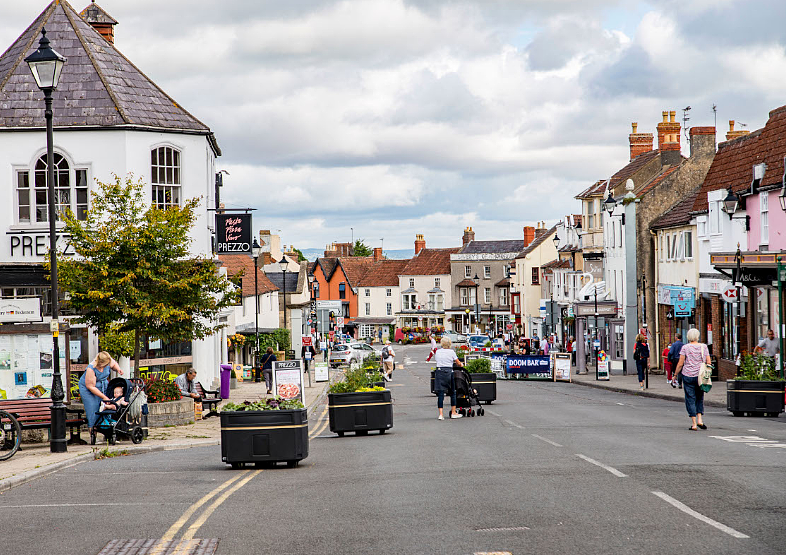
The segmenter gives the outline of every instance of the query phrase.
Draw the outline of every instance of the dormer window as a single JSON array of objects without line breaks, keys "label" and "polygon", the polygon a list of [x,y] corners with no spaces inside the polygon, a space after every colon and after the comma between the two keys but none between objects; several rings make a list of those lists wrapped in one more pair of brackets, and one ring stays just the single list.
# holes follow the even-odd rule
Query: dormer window
[{"label": "dormer window", "polygon": [[764,177],[765,173],[767,167],[765,163],[761,163],[753,166],[753,180],[751,186],[751,192],[753,193],[757,192],[759,188]]}]

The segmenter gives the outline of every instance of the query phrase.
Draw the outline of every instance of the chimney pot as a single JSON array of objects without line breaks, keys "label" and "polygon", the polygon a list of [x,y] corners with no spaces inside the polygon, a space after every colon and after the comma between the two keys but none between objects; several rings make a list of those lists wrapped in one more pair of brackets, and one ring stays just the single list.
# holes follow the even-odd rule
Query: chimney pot
[{"label": "chimney pot", "polygon": [[374,248],[373,249],[373,258],[374,262],[378,262],[378,261],[382,260],[383,256],[382,255],[382,248],[380,247],[376,247]]},{"label": "chimney pot", "polygon": [[637,129],[638,123],[636,122],[632,122],[632,134],[636,134],[637,133]]},{"label": "chimney pot", "polygon": [[662,119],[663,117],[662,123],[668,123],[668,111],[663,111],[662,114]]},{"label": "chimney pot", "polygon": [[675,121],[676,111],[671,111],[669,112],[670,120],[669,118],[670,123],[674,123]]},{"label": "chimney pot", "polygon": [[415,247],[415,255],[419,254],[426,246],[426,243],[423,234],[416,234]]},{"label": "chimney pot", "polygon": [[735,120],[729,120],[729,131],[732,132],[734,131],[735,124]]}]

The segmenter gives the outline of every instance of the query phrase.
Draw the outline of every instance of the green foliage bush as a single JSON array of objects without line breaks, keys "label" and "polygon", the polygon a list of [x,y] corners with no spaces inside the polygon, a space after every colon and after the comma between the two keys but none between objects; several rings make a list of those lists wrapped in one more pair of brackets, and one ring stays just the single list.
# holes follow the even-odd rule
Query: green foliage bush
[{"label": "green foliage bush", "polygon": [[775,364],[775,359],[763,353],[756,354],[743,354],[740,367],[739,373],[736,379],[762,381],[775,381],[780,380],[780,376]]},{"label": "green foliage bush", "polygon": [[486,358],[480,358],[470,361],[466,366],[466,371],[469,373],[491,373],[490,359]]},{"label": "green foliage bush", "polygon": [[181,396],[180,390],[174,382],[166,380],[154,376],[145,380],[145,391],[147,395],[148,403],[157,403],[180,400]]},{"label": "green foliage bush", "polygon": [[288,410],[301,409],[305,408],[302,402],[298,400],[285,400],[278,396],[276,397],[264,398],[257,401],[247,401],[237,404],[229,402],[222,406],[221,412],[252,411],[279,410]]},{"label": "green foliage bush", "polygon": [[346,371],[343,380],[333,383],[329,389],[329,393],[344,393],[355,392],[373,387],[374,382],[382,381],[382,377],[381,373],[377,371],[371,372],[364,368],[351,369]]}]

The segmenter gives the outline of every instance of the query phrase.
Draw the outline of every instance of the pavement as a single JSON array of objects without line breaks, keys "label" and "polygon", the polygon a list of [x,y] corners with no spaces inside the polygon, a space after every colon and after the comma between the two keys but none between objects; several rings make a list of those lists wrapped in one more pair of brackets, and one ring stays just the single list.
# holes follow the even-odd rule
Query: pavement
[{"label": "pavement", "polygon": [[[118,440],[115,446],[110,446],[106,443],[94,445],[69,445],[66,453],[51,453],[49,443],[23,443],[19,451],[7,461],[0,461],[0,492],[22,484],[39,477],[94,458],[103,454],[115,453],[132,454],[146,453],[158,451],[220,445],[220,418],[212,416],[189,425],[159,428],[151,428],[147,439],[137,446],[129,440]],[[238,383],[237,389],[230,390],[229,402],[240,402],[257,400],[265,396],[266,390],[264,381],[260,383],[246,381]],[[328,386],[327,382],[315,383],[312,368],[311,375],[312,386],[308,387],[308,376],[304,377],[306,387],[304,387],[305,403],[310,416],[325,394]],[[88,432],[82,430],[82,439],[89,440]]]}]

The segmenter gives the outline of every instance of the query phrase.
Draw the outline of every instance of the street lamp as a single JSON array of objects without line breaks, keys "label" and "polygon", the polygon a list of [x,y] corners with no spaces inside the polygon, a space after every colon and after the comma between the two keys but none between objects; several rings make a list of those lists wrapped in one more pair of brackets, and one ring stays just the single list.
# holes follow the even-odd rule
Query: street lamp
[{"label": "street lamp", "polygon": [[47,152],[47,183],[50,256],[51,297],[52,309],[50,329],[53,335],[53,370],[51,394],[52,404],[51,409],[50,442],[50,452],[55,453],[66,452],[67,448],[65,436],[66,419],[63,401],[65,397],[60,370],[58,281],[56,244],[57,240],[56,228],[54,168],[52,92],[56,89],[66,58],[50,48],[50,42],[46,37],[46,31],[42,28],[42,36],[37,50],[25,59],[40,91],[44,92]]},{"label": "street lamp", "polygon": [[737,249],[735,256],[736,265],[735,280],[736,291],[737,309],[736,336],[736,345],[738,365],[738,370],[741,363],[741,336],[740,331],[741,309],[742,302],[741,295],[741,255],[740,244],[738,241]]},{"label": "street lamp", "polygon": [[731,220],[737,210],[740,200],[740,199],[730,188],[727,195],[723,201],[723,210],[728,214]]},{"label": "street lamp", "polygon": [[553,238],[553,243],[556,249],[560,249],[559,248],[560,239],[556,233],[555,234]]},{"label": "street lamp", "polygon": [[616,202],[613,197],[611,190],[610,190],[607,198],[604,202],[604,206],[609,216],[611,216],[616,206]]},{"label": "street lamp", "polygon": [[783,211],[786,211],[786,185],[782,190],[782,191],[778,198],[780,203],[780,205]]},{"label": "street lamp", "polygon": [[285,257],[282,254],[282,258],[279,263],[281,270],[283,274],[283,287],[284,323],[284,329],[287,330],[287,312],[286,289],[286,275],[288,263]]},{"label": "street lamp", "polygon": [[473,279],[475,285],[476,297],[475,302],[475,306],[476,326],[480,326],[479,302],[479,278],[477,272]]},{"label": "street lamp", "polygon": [[259,366],[259,330],[258,321],[259,311],[258,288],[258,259],[262,249],[255,237],[252,247],[252,254],[254,261],[254,274],[255,296],[255,328],[254,332],[255,336],[254,366],[255,370],[255,382],[261,382],[261,372]]}]

